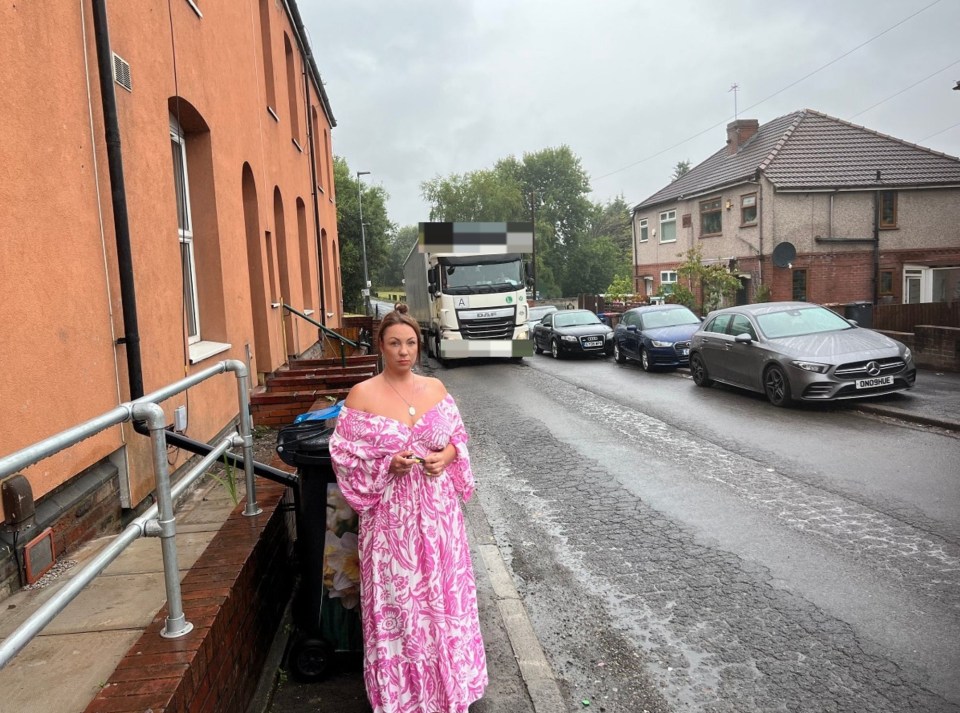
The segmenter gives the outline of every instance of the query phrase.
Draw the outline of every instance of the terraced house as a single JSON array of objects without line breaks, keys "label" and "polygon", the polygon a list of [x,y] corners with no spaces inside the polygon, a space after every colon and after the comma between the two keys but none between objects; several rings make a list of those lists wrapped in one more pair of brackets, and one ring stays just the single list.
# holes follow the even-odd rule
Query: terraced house
[{"label": "terraced house", "polygon": [[[319,329],[305,321],[280,320],[283,302],[335,329],[342,319],[331,137],[335,120],[295,2],[174,0],[7,3],[0,8],[1,46],[0,141],[0,231],[5,242],[0,267],[4,306],[0,312],[0,458],[228,358],[248,364],[254,381],[317,343]],[[118,521],[145,502],[154,486],[149,439],[134,433],[128,423],[107,429],[24,470],[36,505],[36,529],[20,532],[16,546],[10,534],[10,513],[0,508],[0,596],[19,585],[15,556],[39,528],[51,527],[57,552],[69,551],[78,541],[116,530]],[[206,380],[162,404],[170,425],[178,422],[190,438],[209,442],[238,416],[237,385],[227,378]],[[168,460],[177,467],[186,456],[173,449]]]},{"label": "terraced house", "polygon": [[735,297],[738,304],[755,301],[762,284],[772,300],[799,300],[823,303],[901,304],[960,300],[960,160],[811,110],[801,110],[759,125],[757,120],[741,119],[728,124],[726,145],[690,171],[632,208],[636,292],[649,296],[669,291],[677,279],[676,269],[687,249],[700,245],[706,262],[721,262],[740,278],[741,288]]}]

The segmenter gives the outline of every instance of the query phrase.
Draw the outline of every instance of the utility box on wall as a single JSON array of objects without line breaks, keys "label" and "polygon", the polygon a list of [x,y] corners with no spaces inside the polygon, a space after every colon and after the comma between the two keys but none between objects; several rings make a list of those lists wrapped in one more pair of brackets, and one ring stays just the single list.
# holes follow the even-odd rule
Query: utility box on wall
[{"label": "utility box on wall", "polygon": [[35,515],[35,504],[31,487],[29,481],[22,474],[15,474],[3,480],[0,484],[0,495],[2,499],[3,509],[5,516],[4,524],[13,531],[19,531],[30,525]]}]

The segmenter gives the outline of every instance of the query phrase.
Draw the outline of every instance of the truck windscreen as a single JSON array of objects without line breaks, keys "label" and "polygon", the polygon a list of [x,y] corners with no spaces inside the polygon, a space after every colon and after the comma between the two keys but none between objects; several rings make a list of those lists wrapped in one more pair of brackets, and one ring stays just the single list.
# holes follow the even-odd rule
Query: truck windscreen
[{"label": "truck windscreen", "polygon": [[487,262],[471,264],[441,264],[443,279],[442,290],[449,294],[470,294],[517,291],[524,285],[522,263],[519,258],[504,262]]}]

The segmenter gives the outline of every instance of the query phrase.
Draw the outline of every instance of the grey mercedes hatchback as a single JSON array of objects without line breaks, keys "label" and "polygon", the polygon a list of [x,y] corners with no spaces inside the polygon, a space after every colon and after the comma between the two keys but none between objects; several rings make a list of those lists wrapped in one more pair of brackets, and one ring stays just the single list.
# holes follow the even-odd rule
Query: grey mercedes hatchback
[{"label": "grey mercedes hatchback", "polygon": [[719,382],[763,393],[775,406],[787,406],[794,400],[815,401],[861,398],[905,390],[914,387],[916,368],[909,348],[902,343],[872,330],[863,328],[820,305],[802,302],[770,302],[726,308],[710,313],[699,330],[692,336],[690,348],[690,368],[695,384],[704,387]]}]

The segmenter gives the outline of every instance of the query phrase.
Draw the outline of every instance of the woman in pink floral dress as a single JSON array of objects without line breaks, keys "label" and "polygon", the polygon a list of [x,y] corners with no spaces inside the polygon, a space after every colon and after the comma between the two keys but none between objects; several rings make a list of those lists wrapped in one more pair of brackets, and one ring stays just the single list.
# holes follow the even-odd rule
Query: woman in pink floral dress
[{"label": "woman in pink floral dress", "polygon": [[479,627],[475,583],[460,500],[470,498],[474,484],[466,444],[468,438],[455,402],[439,380],[412,373],[419,351],[419,328],[402,303],[382,320],[378,338],[384,366],[382,373],[352,388],[342,410],[330,446],[335,472],[344,497],[360,515],[361,606],[364,636],[364,677],[368,696],[375,713],[466,713],[470,704],[480,698],[488,682],[483,641]]}]

